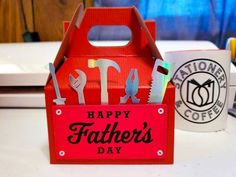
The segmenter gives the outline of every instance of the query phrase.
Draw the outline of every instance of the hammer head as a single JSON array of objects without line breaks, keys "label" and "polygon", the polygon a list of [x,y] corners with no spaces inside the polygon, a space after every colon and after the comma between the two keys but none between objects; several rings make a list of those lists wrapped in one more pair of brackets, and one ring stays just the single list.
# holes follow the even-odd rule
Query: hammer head
[{"label": "hammer head", "polygon": [[118,64],[114,61],[109,59],[99,59],[97,60],[93,59],[89,59],[88,62],[88,67],[91,68],[99,67],[99,69],[103,68],[103,69],[107,70],[108,67],[112,67],[114,68],[119,72],[120,72],[120,68]]}]

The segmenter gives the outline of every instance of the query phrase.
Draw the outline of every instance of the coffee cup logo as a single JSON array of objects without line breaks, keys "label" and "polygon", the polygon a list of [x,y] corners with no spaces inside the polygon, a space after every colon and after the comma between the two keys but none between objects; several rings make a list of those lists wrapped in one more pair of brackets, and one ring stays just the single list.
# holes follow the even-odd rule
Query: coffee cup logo
[{"label": "coffee cup logo", "polygon": [[176,103],[175,108],[177,113],[186,120],[187,120],[193,123],[207,123],[212,121],[216,119],[220,114],[224,108],[226,99],[227,77],[225,72],[221,65],[214,61],[209,59],[195,59],[181,65],[176,71],[173,76],[173,81],[176,87]]},{"label": "coffee cup logo", "polygon": [[[202,107],[209,104],[213,103],[214,99],[214,81],[212,81],[209,79],[201,85],[194,79],[191,80],[189,81],[188,79],[187,84],[187,102],[194,105],[201,107]],[[205,95],[205,97],[201,96],[204,95]]]}]

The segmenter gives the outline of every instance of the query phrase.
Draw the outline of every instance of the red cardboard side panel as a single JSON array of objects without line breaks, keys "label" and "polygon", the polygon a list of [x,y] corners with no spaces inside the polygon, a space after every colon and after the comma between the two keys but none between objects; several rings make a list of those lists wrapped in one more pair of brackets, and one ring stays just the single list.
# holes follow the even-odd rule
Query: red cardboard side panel
[{"label": "red cardboard side panel", "polygon": [[63,32],[64,36],[69,27],[70,23],[69,21],[64,21],[63,24]]},{"label": "red cardboard side panel", "polygon": [[150,33],[154,41],[156,40],[156,24],[155,20],[146,20],[145,23],[148,29],[148,30]]},{"label": "red cardboard side panel", "polygon": [[167,152],[168,156],[166,157],[165,162],[165,163],[172,164],[174,161],[174,138],[175,120],[175,87],[169,82],[168,86],[166,90],[165,96],[163,102],[163,104],[167,104],[168,106],[168,117],[167,134],[168,138],[167,139],[167,147],[168,145]]},{"label": "red cardboard side panel", "polygon": [[52,118],[52,113],[51,109],[53,105],[53,103],[54,95],[52,94],[53,90],[52,86],[46,85],[44,89],[45,95],[45,103],[46,107],[47,121],[48,135],[48,139],[50,159],[50,163],[52,164],[57,163],[57,162],[54,156],[55,152],[55,142],[53,133],[54,131],[53,123]]}]

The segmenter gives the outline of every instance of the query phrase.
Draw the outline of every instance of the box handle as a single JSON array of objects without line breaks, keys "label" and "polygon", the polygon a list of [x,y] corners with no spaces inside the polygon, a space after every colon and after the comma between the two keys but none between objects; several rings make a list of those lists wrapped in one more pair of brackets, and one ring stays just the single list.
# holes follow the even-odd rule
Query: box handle
[{"label": "box handle", "polygon": [[[142,54],[150,55],[150,50],[153,57],[158,58],[162,58],[148,29],[146,25],[142,19],[138,11],[135,7],[131,8],[89,8],[82,12],[84,13],[79,13],[80,15],[77,21],[74,25],[76,27],[70,37],[71,41],[70,49],[68,52],[69,56],[88,55],[94,55],[98,56],[101,55],[105,56],[114,55],[144,55]],[[131,30],[132,36],[130,43],[124,46],[114,47],[99,47],[93,46],[89,43],[88,38],[88,33],[93,26],[106,25],[127,26]],[[146,45],[150,46],[148,51]],[[112,49],[112,51],[107,49],[107,48]]]},{"label": "box handle", "polygon": [[[117,56],[138,54],[143,55],[143,53],[150,55],[151,51],[151,57],[162,59],[162,58],[148,29],[146,25],[142,19],[138,11],[135,7],[122,9],[118,8],[110,8],[106,9],[102,8],[94,8],[93,10],[90,8],[84,11],[83,4],[79,4],[70,24],[67,28],[66,33],[63,40],[54,62],[55,69],[64,61],[64,56],[71,57],[81,55],[90,55],[90,56],[94,55],[99,56],[99,55],[106,56],[112,55]],[[105,47],[95,47],[90,44],[87,37],[87,34],[92,26],[101,25],[106,25],[104,24],[115,25],[124,25],[128,26],[131,30],[133,38],[129,45],[121,47],[112,47],[112,53]],[[121,18],[121,14],[122,15],[128,18]],[[101,16],[104,12],[104,10],[106,15]],[[129,22],[133,19],[133,23]],[[150,27],[151,26],[149,21],[148,23]],[[51,78],[49,76],[48,80]],[[131,19],[128,17],[132,17]],[[150,46],[147,48],[146,46]]]}]

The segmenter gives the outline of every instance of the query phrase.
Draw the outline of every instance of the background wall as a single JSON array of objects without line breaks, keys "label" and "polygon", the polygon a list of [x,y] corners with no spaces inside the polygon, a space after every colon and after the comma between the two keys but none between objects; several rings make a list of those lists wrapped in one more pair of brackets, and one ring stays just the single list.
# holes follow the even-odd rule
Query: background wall
[{"label": "background wall", "polygon": [[[62,39],[63,32],[62,23],[71,19],[78,3],[84,1],[87,6],[106,7],[129,6],[135,6],[138,8],[144,19],[155,19],[157,27],[157,40],[207,40],[212,42],[221,48],[224,48],[228,37],[236,37],[236,25],[235,21],[236,17],[236,12],[235,8],[236,0],[203,0],[199,1],[193,0],[34,0],[35,22],[35,31],[39,32],[41,41],[53,41]],[[32,31],[33,27],[32,22],[32,11],[31,0],[0,0],[0,42],[22,42],[23,40],[22,35],[24,31],[22,12],[20,9],[20,1],[23,1],[26,16],[26,20],[29,27],[29,31]],[[123,31],[119,29],[105,29],[101,28],[97,30],[94,30],[91,36],[89,36],[91,40],[115,40],[114,39],[120,40],[129,38],[129,36]],[[119,36],[119,39],[114,37]]]},{"label": "background wall", "polygon": [[[120,0],[94,0],[94,6],[100,7],[113,6],[111,7],[122,6],[130,6],[134,5],[138,8],[144,19],[152,19],[156,20],[157,30],[157,40],[207,40],[212,42],[221,48],[224,48],[226,41],[228,37],[236,37],[236,25],[235,21],[236,17],[236,0],[166,0],[126,0],[128,1]],[[93,33],[97,35],[91,36],[91,39],[97,40],[95,39],[101,40],[105,39],[110,40],[120,31],[113,29],[113,33],[108,33],[103,29],[99,31]],[[123,34],[124,38],[128,35]]]},{"label": "background wall", "polygon": [[[43,41],[53,41],[62,40],[63,30],[63,21],[69,21],[72,17],[75,10],[78,5],[83,0],[33,0],[34,4],[33,7],[35,15],[35,31],[39,32],[40,40]],[[20,0],[0,0],[0,43],[7,42],[23,42],[22,34],[25,32],[22,12],[20,6]],[[33,30],[33,26],[32,9],[31,0],[22,0],[27,23],[30,32]],[[91,0],[86,0],[86,6],[93,6],[93,1]]]}]

